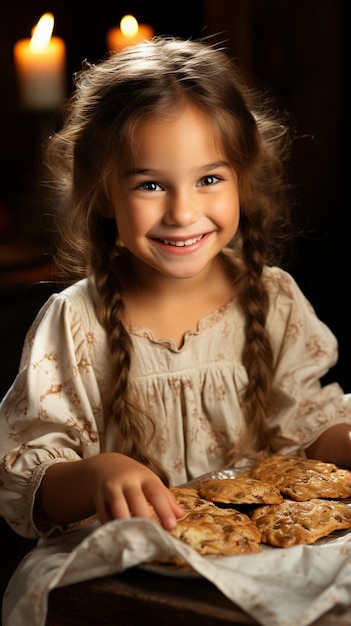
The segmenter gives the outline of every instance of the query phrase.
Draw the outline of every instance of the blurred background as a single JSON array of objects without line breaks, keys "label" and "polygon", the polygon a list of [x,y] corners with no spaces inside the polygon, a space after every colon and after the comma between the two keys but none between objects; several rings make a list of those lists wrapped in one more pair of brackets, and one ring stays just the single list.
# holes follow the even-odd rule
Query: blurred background
[{"label": "blurred background", "polygon": [[174,3],[130,0],[112,3],[106,0],[92,3],[63,0],[18,1],[14,3],[2,2],[0,8],[0,344],[0,397],[4,394],[16,375],[24,336],[41,305],[55,288],[51,278],[51,256],[52,246],[50,208],[41,181],[41,145],[60,119],[60,103],[39,109],[22,102],[13,46],[21,39],[30,38],[32,29],[44,13],[52,12],[55,19],[53,35],[62,39],[65,45],[64,93],[66,98],[73,90],[72,75],[79,70],[84,59],[95,63],[107,54],[106,32],[117,27],[124,14],[132,14],[140,24],[149,24],[157,35],[174,35],[188,38],[209,37],[211,41],[220,42],[257,83],[277,99],[277,105],[289,113],[298,138],[294,145],[291,172],[297,191],[293,214],[294,222],[302,231],[287,268],[295,277],[321,319],[327,323],[339,340],[340,356],[338,364],[326,377],[326,382],[337,380],[347,391],[351,391],[351,334],[348,311],[348,277],[351,243],[348,231],[348,194],[349,156],[347,147],[346,50],[348,42],[345,0],[178,0]]}]

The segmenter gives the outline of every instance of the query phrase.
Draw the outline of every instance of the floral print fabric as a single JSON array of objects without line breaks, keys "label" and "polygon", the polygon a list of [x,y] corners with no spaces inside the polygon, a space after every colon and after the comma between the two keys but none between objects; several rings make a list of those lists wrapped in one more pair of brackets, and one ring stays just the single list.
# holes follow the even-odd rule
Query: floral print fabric
[{"label": "floral print fabric", "polygon": [[[52,463],[76,460],[103,452],[120,450],[118,428],[106,418],[104,405],[110,362],[106,336],[95,315],[97,293],[92,279],[85,279],[50,298],[39,313],[26,338],[18,375],[0,406],[0,513],[16,531],[25,536],[32,537],[70,530],[48,526],[45,532],[36,529],[32,512],[36,491],[47,468]],[[181,349],[170,338],[156,339],[148,328],[130,328],[133,350],[129,387],[142,409],[157,417],[156,432],[150,443],[150,452],[163,463],[170,476],[172,485],[181,484],[203,473],[223,468],[226,449],[243,437],[246,428],[239,397],[248,378],[241,360],[244,338],[244,318],[234,299],[226,305],[200,321],[197,329],[187,331]],[[321,322],[291,276],[279,268],[266,268],[265,277],[271,298],[267,326],[272,338],[275,360],[274,401],[268,424],[274,431],[274,450],[281,453],[299,454],[331,425],[351,421],[351,395],[344,394],[337,383],[322,387],[319,380],[337,360],[337,342],[330,330]]]}]

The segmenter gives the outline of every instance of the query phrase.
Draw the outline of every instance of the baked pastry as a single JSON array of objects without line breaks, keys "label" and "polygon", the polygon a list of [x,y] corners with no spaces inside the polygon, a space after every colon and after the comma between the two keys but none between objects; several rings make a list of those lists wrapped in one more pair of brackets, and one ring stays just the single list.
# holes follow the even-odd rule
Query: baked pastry
[{"label": "baked pastry", "polygon": [[276,504],[282,502],[283,498],[278,488],[272,483],[245,476],[239,476],[232,478],[207,480],[201,483],[198,488],[199,495],[209,501],[226,504]]},{"label": "baked pastry", "polygon": [[336,530],[351,528],[351,509],[346,503],[338,501],[318,499],[312,499],[305,502],[299,502],[285,499],[281,504],[260,506],[254,510],[250,519],[255,523],[261,534],[261,541],[272,546],[285,548],[300,544],[312,544],[320,538],[328,535]]},{"label": "baked pastry", "polygon": [[175,495],[178,505],[186,512],[206,509],[210,507],[215,508],[215,505],[207,500],[202,498],[201,497],[198,492],[195,488],[185,487],[173,487],[169,490]]},{"label": "baked pastry", "polygon": [[279,489],[281,493],[296,501],[305,501],[315,498],[345,499],[351,497],[351,471],[339,468],[331,463],[326,463],[318,460],[286,455],[273,455],[261,461],[245,474],[256,479],[272,483]]},{"label": "baked pastry", "polygon": [[225,556],[258,552],[260,548],[261,534],[257,527],[248,516],[238,511],[227,509],[223,511],[218,509],[217,512],[210,509],[190,512],[178,520],[175,528],[169,531],[173,536],[185,542],[202,555]]},{"label": "baked pastry", "polygon": [[[337,530],[351,529],[351,506],[339,500],[351,497],[351,471],[340,469],[334,464],[300,457],[277,454],[260,461],[255,467],[235,477],[203,480],[197,487],[175,487],[171,489],[185,514],[177,523],[176,527],[169,532],[175,537],[190,545],[201,555],[224,556],[259,552],[261,543],[283,548],[301,544],[311,544]],[[251,509],[250,516],[236,509],[235,505],[249,505]],[[219,508],[215,503],[228,506]]]},{"label": "baked pastry", "polygon": [[173,536],[191,546],[202,555],[227,556],[237,554],[253,553],[258,551],[261,538],[260,533],[256,526],[246,514],[232,509],[218,509],[212,501],[201,498],[196,488],[180,487],[174,487],[170,489],[174,494],[179,505],[185,510],[185,515],[177,521],[176,527],[169,531]]}]

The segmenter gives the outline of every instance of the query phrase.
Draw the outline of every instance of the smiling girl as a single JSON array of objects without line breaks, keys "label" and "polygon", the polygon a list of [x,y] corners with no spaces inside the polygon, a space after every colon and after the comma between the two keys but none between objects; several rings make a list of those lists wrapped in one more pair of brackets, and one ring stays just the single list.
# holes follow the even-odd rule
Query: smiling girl
[{"label": "smiling girl", "polygon": [[169,488],[207,472],[252,462],[256,457],[273,453],[307,455],[351,467],[351,400],[337,384],[322,387],[320,380],[337,359],[337,343],[331,332],[318,318],[291,276],[278,266],[282,224],[290,225],[284,165],[289,151],[289,135],[283,121],[273,115],[266,101],[244,82],[237,69],[224,52],[199,42],[160,38],[124,50],[79,73],[62,130],[49,141],[47,155],[52,180],[59,193],[57,214],[62,238],[56,261],[71,283],[47,301],[27,335],[18,376],[0,406],[1,513],[20,535],[32,537],[66,532],[96,515],[101,523],[133,516],[152,518],[169,530],[183,514]]}]

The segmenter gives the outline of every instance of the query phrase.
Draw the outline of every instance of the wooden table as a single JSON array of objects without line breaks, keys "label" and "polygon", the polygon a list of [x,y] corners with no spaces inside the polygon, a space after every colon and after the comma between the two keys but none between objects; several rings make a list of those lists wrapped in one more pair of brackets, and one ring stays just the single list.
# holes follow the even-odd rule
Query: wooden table
[{"label": "wooden table", "polygon": [[[259,623],[226,598],[214,585],[202,578],[183,578],[158,575],[144,571],[138,568],[132,568],[121,574],[95,579],[52,590],[49,595],[49,610],[46,626],[202,626],[224,626],[232,623],[238,626],[257,626]],[[309,626],[350,626],[350,619],[344,619],[337,611],[326,614]]]},{"label": "wooden table", "polygon": [[52,590],[49,595],[49,611],[46,626],[138,626],[142,625],[163,626],[223,626],[227,624],[235,624],[240,626],[257,625],[258,623],[247,615],[229,600],[210,582],[202,578],[183,578],[158,575],[143,571],[137,568],[133,568],[121,574],[88,581]]}]

